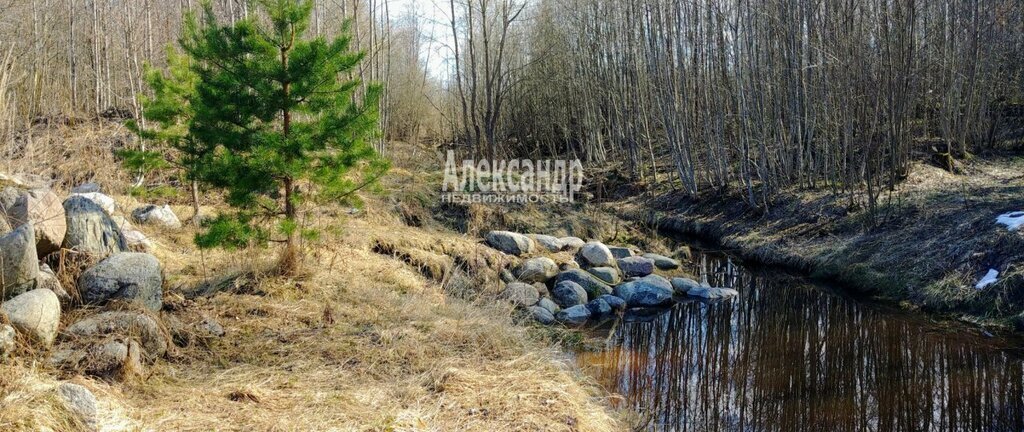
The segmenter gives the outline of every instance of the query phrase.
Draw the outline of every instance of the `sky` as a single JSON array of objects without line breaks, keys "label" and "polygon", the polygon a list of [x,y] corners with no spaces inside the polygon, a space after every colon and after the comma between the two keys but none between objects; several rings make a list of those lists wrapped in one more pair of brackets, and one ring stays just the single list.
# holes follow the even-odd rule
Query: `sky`
[{"label": "sky", "polygon": [[450,45],[451,38],[449,4],[447,0],[384,0],[388,2],[389,12],[393,20],[412,12],[419,20],[424,33],[424,47],[420,55],[422,61],[426,62],[428,71],[434,79],[444,79],[447,73],[447,59],[451,56]]}]

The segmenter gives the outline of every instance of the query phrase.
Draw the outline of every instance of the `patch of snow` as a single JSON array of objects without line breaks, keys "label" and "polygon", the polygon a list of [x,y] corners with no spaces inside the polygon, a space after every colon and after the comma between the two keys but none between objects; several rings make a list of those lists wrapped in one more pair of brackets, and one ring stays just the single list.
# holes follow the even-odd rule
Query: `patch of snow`
[{"label": "patch of snow", "polygon": [[988,286],[995,283],[997,280],[999,273],[996,269],[989,269],[985,276],[976,284],[975,288],[979,290],[983,289]]},{"label": "patch of snow", "polygon": [[1004,214],[997,217],[996,222],[998,224],[1002,224],[1007,226],[1008,230],[1013,231],[1018,229],[1024,225],[1024,211],[1017,211]]}]

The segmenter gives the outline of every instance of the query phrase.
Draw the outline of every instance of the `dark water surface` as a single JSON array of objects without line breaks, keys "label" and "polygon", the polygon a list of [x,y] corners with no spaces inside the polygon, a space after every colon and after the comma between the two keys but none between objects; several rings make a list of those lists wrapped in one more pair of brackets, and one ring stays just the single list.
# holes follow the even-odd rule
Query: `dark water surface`
[{"label": "dark water surface", "polygon": [[725,303],[684,302],[654,317],[629,317],[614,324],[603,351],[577,353],[578,363],[647,420],[645,430],[681,431],[1024,431],[1024,352],[1019,341],[990,337],[968,326],[939,322],[849,297],[789,275],[738,266],[722,256],[698,255],[690,270],[706,278],[711,285],[737,288],[741,297]]}]

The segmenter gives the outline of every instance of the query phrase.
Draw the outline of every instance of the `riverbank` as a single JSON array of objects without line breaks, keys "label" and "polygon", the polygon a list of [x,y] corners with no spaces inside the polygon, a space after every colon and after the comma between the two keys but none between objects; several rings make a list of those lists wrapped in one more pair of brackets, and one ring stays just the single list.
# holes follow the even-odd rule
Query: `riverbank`
[{"label": "riverbank", "polygon": [[[898,303],[903,306],[996,327],[1023,329],[1024,321],[1024,230],[1011,231],[995,222],[998,215],[1024,209],[1024,157],[975,159],[964,166],[965,175],[957,175],[924,163],[916,163],[908,178],[890,195],[884,195],[873,224],[866,209],[851,207],[847,198],[824,191],[791,190],[774,202],[767,213],[754,212],[736,196],[706,197],[698,202],[670,191],[652,192],[606,205],[624,217],[652,225],[669,234],[695,237],[729,250],[733,254],[753,262],[788,267],[820,279],[832,281],[863,294]],[[981,289],[974,287],[992,268],[1000,273],[996,282]]]}]

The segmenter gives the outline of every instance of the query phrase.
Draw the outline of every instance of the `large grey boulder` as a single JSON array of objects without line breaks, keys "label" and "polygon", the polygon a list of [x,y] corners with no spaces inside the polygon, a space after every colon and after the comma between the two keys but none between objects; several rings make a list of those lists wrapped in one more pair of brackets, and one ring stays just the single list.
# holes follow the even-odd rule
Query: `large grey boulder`
[{"label": "large grey boulder", "polygon": [[618,259],[618,268],[624,273],[626,277],[630,277],[637,276],[641,277],[649,275],[654,272],[655,265],[653,260],[647,258],[632,256]]},{"label": "large grey boulder", "polygon": [[586,244],[586,242],[578,237],[568,236],[559,239],[563,246],[563,250],[574,252],[576,252]]},{"label": "large grey boulder", "polygon": [[127,250],[126,242],[119,228],[107,213],[95,203],[82,195],[73,195],[63,202],[63,206],[66,214],[67,230],[64,240],[63,247],[85,253],[103,256]]},{"label": "large grey boulder", "polygon": [[641,256],[653,260],[655,267],[662,270],[671,270],[676,269],[680,267],[680,262],[676,260],[662,255],[651,253],[647,253]]},{"label": "large grey boulder", "polygon": [[37,189],[22,193],[14,203],[6,211],[7,217],[12,227],[16,227],[26,224],[31,224],[35,231],[36,251],[40,258],[59,249],[62,244],[67,229],[65,214],[61,199],[49,189]]},{"label": "large grey boulder", "polygon": [[538,302],[539,298],[539,294],[536,288],[532,285],[520,282],[513,282],[507,284],[501,296],[517,306],[522,307],[532,306]]},{"label": "large grey boulder", "polygon": [[711,300],[723,299],[735,297],[739,295],[738,291],[728,288],[697,287],[688,291],[687,295],[694,297],[698,297]]},{"label": "large grey boulder", "polygon": [[540,234],[533,234],[528,237],[533,239],[537,244],[546,250],[550,252],[556,252],[561,251],[565,244],[558,238],[553,236]]},{"label": "large grey boulder", "polygon": [[169,205],[160,206],[149,204],[133,210],[132,215],[133,220],[138,223],[157,226],[169,229],[179,229],[182,225],[180,221]]},{"label": "large grey boulder", "polygon": [[585,305],[577,305],[572,307],[562,310],[555,315],[556,320],[564,324],[571,325],[580,325],[585,324],[592,314],[589,308]]},{"label": "large grey boulder", "polygon": [[5,300],[25,292],[33,288],[39,271],[38,260],[35,245],[34,229],[30,224],[21,226],[0,238],[0,279],[0,300]]},{"label": "large grey boulder", "polygon": [[622,282],[618,269],[612,267],[595,267],[587,269],[587,271],[605,283],[612,285],[616,285]]},{"label": "large grey boulder", "polygon": [[93,393],[83,386],[76,384],[64,382],[58,385],[56,391],[62,402],[66,408],[78,417],[81,422],[90,430],[96,430],[98,418],[97,411],[97,401]]},{"label": "large grey boulder", "polygon": [[578,254],[581,258],[581,263],[592,267],[611,266],[615,266],[615,258],[607,246],[599,242],[590,242],[581,247]]},{"label": "large grey boulder", "polygon": [[513,270],[513,275],[519,280],[525,282],[545,282],[558,274],[558,265],[552,259],[545,257],[535,257],[527,260]]},{"label": "large grey boulder", "polygon": [[614,246],[609,246],[608,248],[614,258],[619,259],[626,258],[634,256],[634,254],[632,250],[626,247]]},{"label": "large grey boulder", "polygon": [[695,280],[689,278],[681,277],[675,277],[671,279],[671,284],[673,288],[677,293],[684,294],[688,293],[690,290],[702,288],[703,286]]},{"label": "large grey boulder", "polygon": [[533,241],[525,235],[507,231],[491,231],[486,234],[485,239],[487,243],[491,247],[507,254],[518,256],[532,252],[533,248]]},{"label": "large grey boulder", "polygon": [[572,281],[566,281],[558,282],[552,290],[552,297],[555,303],[562,308],[567,308],[584,304],[588,301],[588,297],[587,293],[582,286]]},{"label": "large grey boulder", "polygon": [[116,209],[116,204],[113,198],[98,192],[89,192],[85,193],[72,193],[69,197],[82,197],[89,200],[94,203],[109,215],[113,215]]},{"label": "large grey boulder", "polygon": [[639,279],[621,284],[614,289],[614,295],[621,298],[626,301],[628,307],[654,307],[666,305],[672,302],[674,292],[671,283],[660,276],[654,275],[650,275]]},{"label": "large grey boulder", "polygon": [[57,333],[61,311],[59,299],[52,291],[44,289],[38,289],[23,293],[1,304],[0,309],[6,316],[11,325],[21,333],[47,347],[51,345]]},{"label": "large grey boulder", "polygon": [[84,303],[102,304],[112,299],[123,299],[139,302],[151,310],[159,310],[162,305],[162,277],[160,264],[154,256],[145,253],[121,252],[110,256],[83,273],[78,280],[78,288]]},{"label": "large grey boulder", "polygon": [[117,336],[121,338],[137,340],[145,351],[147,358],[154,358],[162,356],[167,350],[169,345],[167,337],[155,319],[143,313],[128,311],[109,311],[85,318],[67,327],[62,334],[68,338],[92,338],[104,336]]},{"label": "large grey boulder", "polygon": [[591,298],[596,298],[601,295],[611,293],[611,287],[586,271],[578,269],[569,269],[558,274],[556,280],[556,284],[565,281],[571,281],[581,286]]},{"label": "large grey boulder", "polygon": [[537,306],[532,306],[528,308],[528,310],[535,321],[545,325],[549,325],[556,322],[554,315],[548,310],[544,308]]}]

